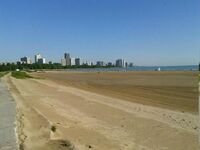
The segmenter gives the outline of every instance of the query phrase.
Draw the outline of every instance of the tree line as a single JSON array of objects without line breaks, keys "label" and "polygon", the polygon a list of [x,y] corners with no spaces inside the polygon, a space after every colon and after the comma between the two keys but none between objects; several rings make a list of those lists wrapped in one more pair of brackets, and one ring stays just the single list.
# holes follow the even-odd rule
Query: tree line
[{"label": "tree line", "polygon": [[7,64],[2,63],[4,64],[0,64],[0,72],[7,71],[15,71],[16,69],[23,70],[35,70],[50,69],[65,69],[86,68],[108,68],[113,66],[108,66],[102,67],[94,65],[92,66],[85,65],[75,66],[63,66],[59,63],[49,64],[22,64],[6,63]]}]

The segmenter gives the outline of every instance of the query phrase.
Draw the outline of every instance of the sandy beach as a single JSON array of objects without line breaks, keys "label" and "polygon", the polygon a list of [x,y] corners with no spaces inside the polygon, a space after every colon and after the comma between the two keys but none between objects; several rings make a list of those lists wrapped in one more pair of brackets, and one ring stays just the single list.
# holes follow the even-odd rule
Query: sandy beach
[{"label": "sandy beach", "polygon": [[[198,83],[198,72],[99,72],[88,73],[74,72],[44,72],[42,73],[32,73],[31,75],[38,78],[21,80],[10,77],[6,77],[7,83],[17,103],[18,111],[18,129],[21,146],[26,150],[38,150],[75,149],[86,150],[90,149],[97,150],[189,150],[199,150],[198,137]],[[51,128],[53,125],[57,130],[53,132]],[[63,140],[67,143],[63,145]]]},{"label": "sandy beach", "polygon": [[147,105],[160,107],[174,110],[179,111],[183,111],[192,113],[197,114],[198,112],[198,72],[187,71],[183,72],[181,71],[175,72],[170,71],[168,72],[166,71],[162,72],[146,71],[138,72],[89,72],[91,73],[83,72],[59,72],[39,73],[33,74],[36,76],[42,78],[48,79],[60,84],[67,86],[71,86],[88,91],[128,101],[142,104]]}]

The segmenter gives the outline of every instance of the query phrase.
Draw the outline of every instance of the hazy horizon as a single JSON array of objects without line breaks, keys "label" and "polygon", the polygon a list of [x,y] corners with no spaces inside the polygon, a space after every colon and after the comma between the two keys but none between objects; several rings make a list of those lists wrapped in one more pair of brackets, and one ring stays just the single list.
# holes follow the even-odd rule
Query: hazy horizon
[{"label": "hazy horizon", "polygon": [[25,56],[31,57],[33,62],[34,54],[41,53],[48,61],[59,62],[65,52],[70,53],[72,57],[78,57],[84,60],[95,62],[99,60],[114,62],[116,59],[121,58],[140,66],[164,66],[193,65],[198,64],[200,60],[200,47],[199,43],[200,39],[200,20],[198,19],[200,15],[199,5],[200,1],[196,0],[189,1],[185,0],[157,0],[153,1],[145,0],[129,0],[125,1],[121,0],[112,0],[108,1],[104,0],[99,1],[95,0],[87,0],[83,1],[79,0],[45,0],[41,1],[37,0],[15,0],[11,1],[3,0],[0,3],[0,34],[1,32],[0,41],[0,62],[16,61]]}]

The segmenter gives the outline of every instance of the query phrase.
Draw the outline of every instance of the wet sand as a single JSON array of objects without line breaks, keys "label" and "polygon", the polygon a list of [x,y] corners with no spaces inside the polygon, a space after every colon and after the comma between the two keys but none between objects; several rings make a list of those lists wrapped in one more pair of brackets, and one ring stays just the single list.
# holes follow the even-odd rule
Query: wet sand
[{"label": "wet sand", "polygon": [[[196,79],[196,72],[177,72],[161,73],[155,74],[154,72],[118,73],[74,73],[52,72],[46,73],[35,73],[31,75],[46,79],[27,79],[25,80],[15,79],[11,77],[6,80],[15,98],[18,105],[19,115],[20,140],[25,150],[41,150],[45,149],[50,150],[64,149],[97,150],[167,150],[199,150],[198,137],[198,117],[196,113],[196,108],[191,108],[197,101],[191,99],[197,94],[195,85]],[[63,147],[61,143],[62,139],[71,143],[71,147]],[[167,100],[173,97],[173,101],[178,100],[185,103],[183,104],[174,102],[173,105],[169,104],[172,100]],[[50,131],[52,126],[57,127],[55,132]],[[194,104],[187,105],[189,99]],[[164,98],[166,102],[160,102],[163,100],[158,98]],[[131,92],[127,87],[132,88]]]}]

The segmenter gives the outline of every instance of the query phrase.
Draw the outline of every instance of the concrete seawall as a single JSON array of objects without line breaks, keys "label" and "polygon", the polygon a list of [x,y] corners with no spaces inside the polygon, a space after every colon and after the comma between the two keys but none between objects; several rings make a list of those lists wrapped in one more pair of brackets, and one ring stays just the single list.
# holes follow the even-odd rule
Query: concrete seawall
[{"label": "concrete seawall", "polygon": [[16,119],[16,104],[13,98],[9,92],[5,83],[5,82],[0,79],[0,150],[16,150],[18,149],[17,145],[17,141],[15,127],[16,127],[15,123]]}]

